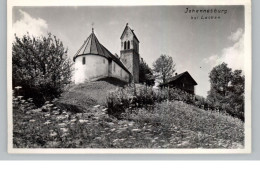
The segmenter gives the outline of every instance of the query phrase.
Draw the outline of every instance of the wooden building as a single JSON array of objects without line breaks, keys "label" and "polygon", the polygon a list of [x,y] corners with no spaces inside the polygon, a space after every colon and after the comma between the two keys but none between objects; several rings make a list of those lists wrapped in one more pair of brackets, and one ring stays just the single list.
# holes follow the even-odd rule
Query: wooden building
[{"label": "wooden building", "polygon": [[163,87],[176,88],[180,89],[194,95],[195,93],[195,87],[197,84],[196,82],[188,72],[187,71],[180,74],[177,74],[173,77],[169,79],[166,83],[162,84],[160,84],[160,87]]}]

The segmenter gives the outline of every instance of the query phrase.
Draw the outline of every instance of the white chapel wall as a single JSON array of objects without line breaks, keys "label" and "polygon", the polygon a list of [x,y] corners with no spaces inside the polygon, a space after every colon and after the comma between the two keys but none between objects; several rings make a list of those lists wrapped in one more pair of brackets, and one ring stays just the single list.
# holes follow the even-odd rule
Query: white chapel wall
[{"label": "white chapel wall", "polygon": [[[101,56],[97,55],[83,55],[85,56],[80,56],[75,59],[75,82],[76,84],[80,83],[84,83],[86,81],[91,81],[100,78],[109,76],[108,75],[108,60],[105,58]],[[85,57],[85,64],[83,64],[83,57]]]},{"label": "white chapel wall", "polygon": [[114,77],[127,82],[129,81],[129,73],[128,73],[121,67],[116,63],[113,61],[112,62],[112,77]]}]

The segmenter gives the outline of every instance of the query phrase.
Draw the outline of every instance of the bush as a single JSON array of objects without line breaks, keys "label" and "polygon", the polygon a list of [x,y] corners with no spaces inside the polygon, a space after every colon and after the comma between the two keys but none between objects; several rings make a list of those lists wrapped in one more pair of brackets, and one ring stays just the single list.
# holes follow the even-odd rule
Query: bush
[{"label": "bush", "polygon": [[195,104],[194,96],[179,89],[172,88],[170,89],[165,88],[157,90],[158,91],[153,90],[153,88],[148,86],[142,86],[138,88],[132,87],[130,87],[122,88],[108,94],[106,106],[107,105],[109,115],[110,114],[111,114],[115,115],[120,114],[126,110],[126,109],[130,109],[131,110],[137,108],[152,108],[155,103],[164,101],[168,100],[169,101],[177,100],[178,101],[182,101],[188,104]]},{"label": "bush", "polygon": [[19,95],[22,95],[26,98],[33,98],[34,102],[37,106],[43,105],[45,101],[50,100],[60,95],[64,89],[66,85],[70,83],[71,75],[71,63],[67,56],[67,49],[64,48],[62,42],[50,33],[47,37],[43,36],[39,38],[36,38],[28,34],[19,39],[16,35],[14,40],[12,48],[12,74],[13,88],[19,86],[23,88],[19,93]]},{"label": "bush", "polygon": [[[117,116],[129,109],[131,112],[133,109],[140,108],[146,108],[144,109],[152,108],[157,103],[165,101],[180,101],[197,107],[206,110],[213,110],[218,112],[221,111],[229,114],[230,115],[234,115],[227,110],[234,108],[229,106],[230,107],[226,107],[218,108],[221,107],[206,99],[203,97],[193,95],[179,89],[175,88],[163,88],[155,91],[152,87],[145,86],[141,86],[136,89],[135,87],[131,87],[121,88],[109,93],[107,97],[106,105],[108,109],[108,113]],[[240,116],[235,116],[238,117]]]}]

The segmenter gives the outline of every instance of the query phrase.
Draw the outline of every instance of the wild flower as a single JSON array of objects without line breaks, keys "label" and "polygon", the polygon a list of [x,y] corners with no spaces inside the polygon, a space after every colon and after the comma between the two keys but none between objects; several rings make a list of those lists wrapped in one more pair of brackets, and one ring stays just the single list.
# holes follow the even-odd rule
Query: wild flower
[{"label": "wild flower", "polygon": [[51,123],[48,119],[44,124],[46,125],[51,124]]},{"label": "wild flower", "polygon": [[82,123],[88,122],[88,120],[80,119],[79,122]]},{"label": "wild flower", "polygon": [[20,86],[16,86],[15,89],[19,90],[19,89],[23,88]]},{"label": "wild flower", "polygon": [[48,114],[43,115],[46,117],[50,117],[50,116],[49,112]]}]

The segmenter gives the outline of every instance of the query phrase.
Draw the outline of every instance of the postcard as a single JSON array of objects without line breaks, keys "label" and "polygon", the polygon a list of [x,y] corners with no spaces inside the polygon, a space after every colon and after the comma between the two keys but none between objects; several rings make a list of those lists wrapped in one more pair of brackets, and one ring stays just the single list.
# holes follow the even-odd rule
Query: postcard
[{"label": "postcard", "polygon": [[216,154],[231,153],[236,154],[251,153],[251,10],[251,0],[230,1],[226,0],[170,1],[97,1],[50,1],[12,0],[8,2],[7,26],[8,110],[8,153],[97,154]]}]

